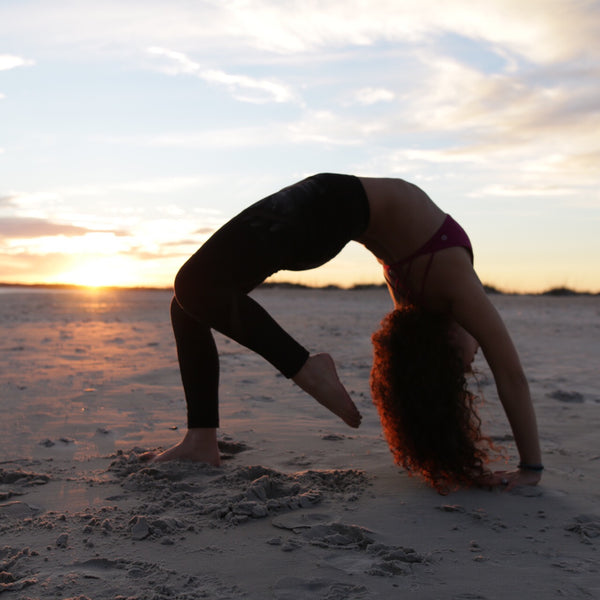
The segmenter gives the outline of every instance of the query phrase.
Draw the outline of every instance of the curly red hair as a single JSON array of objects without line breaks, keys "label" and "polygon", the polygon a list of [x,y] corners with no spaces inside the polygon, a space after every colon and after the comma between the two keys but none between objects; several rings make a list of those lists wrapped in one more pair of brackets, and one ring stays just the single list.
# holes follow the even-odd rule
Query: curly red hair
[{"label": "curly red hair", "polygon": [[406,306],[387,315],[382,322],[381,327],[372,337],[374,348],[374,360],[371,376],[372,397],[380,416],[385,436],[396,463],[427,481],[439,492],[444,494],[457,487],[473,485],[487,473],[486,465],[491,442],[481,434],[481,422],[476,409],[476,396],[467,389],[463,363],[449,341],[448,332],[450,320],[447,316],[429,313],[415,306]]}]

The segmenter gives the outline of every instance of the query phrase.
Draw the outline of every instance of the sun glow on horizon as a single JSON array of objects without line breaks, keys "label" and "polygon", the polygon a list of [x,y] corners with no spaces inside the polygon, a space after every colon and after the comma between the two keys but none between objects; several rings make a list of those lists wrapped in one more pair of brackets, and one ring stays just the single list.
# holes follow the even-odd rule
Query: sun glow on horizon
[{"label": "sun glow on horizon", "polygon": [[[70,267],[42,280],[32,281],[28,283],[73,285],[93,289],[117,287],[122,288],[150,287],[167,288],[172,286],[173,278],[186,257],[169,257],[141,260],[121,254],[97,255],[80,255]],[[363,261],[360,255],[366,251],[356,245],[343,250],[339,257],[318,268],[305,271],[279,271],[267,279],[275,283],[292,283],[318,288],[332,285],[350,289],[357,285],[375,285],[385,283],[380,265],[373,260]],[[509,265],[482,266],[477,272],[485,284],[507,293],[540,293],[551,289],[564,287],[581,293],[598,293],[593,280],[556,275],[549,267],[542,264],[532,271],[526,264],[521,270]]]},{"label": "sun glow on horizon", "polygon": [[62,283],[92,288],[109,287],[133,287],[140,284],[136,276],[133,265],[116,256],[112,256],[83,260],[80,265],[69,271],[64,272],[56,277]]}]

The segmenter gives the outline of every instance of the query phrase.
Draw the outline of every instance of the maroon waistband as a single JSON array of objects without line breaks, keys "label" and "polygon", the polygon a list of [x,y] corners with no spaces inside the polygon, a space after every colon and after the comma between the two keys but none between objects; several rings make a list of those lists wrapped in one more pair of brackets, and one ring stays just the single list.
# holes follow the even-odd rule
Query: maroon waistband
[{"label": "maroon waistband", "polygon": [[[464,230],[450,215],[446,215],[446,218],[440,227],[427,242],[414,252],[408,256],[390,265],[384,265],[384,269],[386,277],[396,291],[411,295],[406,285],[411,263],[419,256],[430,254],[431,258],[427,267],[422,287],[424,287],[433,254],[447,248],[456,247],[463,247],[468,250],[473,263],[473,251],[471,243],[468,236]],[[408,270],[402,279],[399,275],[400,268],[408,265]]]},{"label": "maroon waistband", "polygon": [[390,265],[384,265],[387,268],[401,267],[419,256],[437,252],[444,249],[452,247],[465,247],[469,252],[473,262],[473,249],[469,238],[464,229],[448,214],[440,227],[429,240],[413,253],[407,257],[400,260]]}]

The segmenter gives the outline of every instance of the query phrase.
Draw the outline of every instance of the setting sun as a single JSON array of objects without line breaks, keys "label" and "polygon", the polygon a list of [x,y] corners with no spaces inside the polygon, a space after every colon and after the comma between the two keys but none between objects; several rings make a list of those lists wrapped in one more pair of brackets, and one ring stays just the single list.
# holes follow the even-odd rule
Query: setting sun
[{"label": "setting sun", "polygon": [[104,257],[86,261],[72,270],[64,273],[60,276],[60,280],[65,283],[89,287],[128,286],[136,285],[133,267],[127,264],[122,258],[114,257]]}]

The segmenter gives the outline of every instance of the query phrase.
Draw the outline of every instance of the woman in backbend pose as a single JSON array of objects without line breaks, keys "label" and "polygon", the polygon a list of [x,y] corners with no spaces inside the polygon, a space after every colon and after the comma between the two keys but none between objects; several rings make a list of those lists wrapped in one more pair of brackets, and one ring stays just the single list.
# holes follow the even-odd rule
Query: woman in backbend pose
[{"label": "woman in backbend pose", "polygon": [[[327,354],[312,355],[286,332],[247,293],[278,270],[302,270],[314,268],[332,259],[351,239],[363,244],[383,264],[385,275],[396,309],[385,318],[380,331],[374,334],[375,358],[370,385],[394,459],[413,473],[419,474],[439,490],[471,484],[512,486],[538,483],[542,469],[536,421],[525,376],[508,332],[472,268],[473,254],[467,234],[419,188],[401,179],[360,178],[346,175],[319,174],[294,184],[254,204],[223,226],[185,263],[177,275],[171,313],[187,407],[188,431],[180,444],[150,458],[156,461],[187,459],[218,465],[220,461],[217,442],[219,358],[211,330],[216,330],[256,352],[351,427],[359,427],[362,417],[338,377],[332,358]],[[494,375],[498,393],[512,429],[521,461],[513,471],[490,473],[486,468],[489,440],[482,435],[473,396],[467,389],[465,377],[479,344]]]}]

